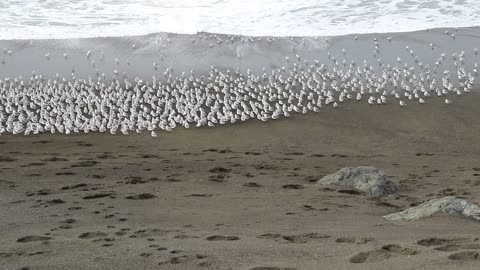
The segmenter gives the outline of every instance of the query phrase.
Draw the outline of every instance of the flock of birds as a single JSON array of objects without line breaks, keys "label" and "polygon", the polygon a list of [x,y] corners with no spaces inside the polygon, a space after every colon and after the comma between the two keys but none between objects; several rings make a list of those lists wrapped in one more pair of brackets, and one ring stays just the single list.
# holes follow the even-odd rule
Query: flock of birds
[{"label": "flock of birds", "polygon": [[[265,121],[289,116],[294,113],[318,112],[324,107],[330,106],[334,108],[347,101],[366,101],[373,106],[395,102],[404,107],[409,102],[426,103],[431,96],[444,97],[446,105],[453,102],[446,97],[451,94],[460,95],[473,91],[480,70],[477,63],[469,71],[465,66],[465,51],[447,56],[443,53],[433,65],[421,63],[407,45],[406,49],[415,59],[415,65],[411,67],[398,58],[398,65],[385,65],[379,60],[379,71],[366,61],[362,64],[342,62],[328,54],[329,64],[298,57],[285,57],[286,67],[268,70],[264,68],[262,74],[254,74],[249,70],[242,72],[237,68],[220,70],[213,66],[208,73],[197,75],[193,70],[175,77],[172,67],[167,68],[159,80],[155,77],[150,81],[122,78],[116,71],[111,81],[100,76],[96,79],[77,78],[74,72],[69,79],[59,77],[49,78],[33,73],[30,78],[15,77],[0,80],[0,134],[5,133],[30,135],[47,132],[68,134],[83,132],[108,132],[112,134],[149,131],[154,138],[157,130],[171,131],[180,126],[184,128],[221,125],[254,119]],[[448,57],[454,64],[457,70],[439,70]],[[378,50],[378,41],[374,38],[375,50]],[[473,53],[478,56],[479,50],[475,49]],[[12,54],[6,48],[4,54]],[[90,57],[91,50],[85,56]]]}]

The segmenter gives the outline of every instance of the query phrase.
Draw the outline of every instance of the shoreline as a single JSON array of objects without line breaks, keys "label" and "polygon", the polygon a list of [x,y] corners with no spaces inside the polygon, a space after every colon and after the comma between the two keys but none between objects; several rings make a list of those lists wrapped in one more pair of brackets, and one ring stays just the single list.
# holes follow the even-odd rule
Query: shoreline
[{"label": "shoreline", "polygon": [[352,33],[333,35],[281,35],[277,36],[273,35],[254,35],[238,34],[204,31],[200,31],[193,33],[182,33],[163,31],[149,33],[141,35],[110,36],[77,37],[67,38],[41,38],[27,39],[29,38],[21,39],[0,39],[0,41],[12,41],[16,42],[25,41],[58,41],[81,40],[107,39],[109,38],[118,39],[139,38],[151,36],[167,35],[172,36],[186,36],[207,35],[228,36],[232,36],[248,38],[320,38],[333,38],[353,36],[378,35],[396,35],[417,33],[434,31],[457,30],[477,30],[480,26],[471,25],[473,26],[467,26],[455,27],[451,26],[427,28],[409,31],[381,32]]},{"label": "shoreline", "polygon": [[[285,56],[293,60],[297,54],[303,59],[310,61],[317,60],[332,69],[332,62],[327,56],[327,52],[341,61],[345,59],[347,64],[354,60],[360,65],[365,61],[375,66],[379,57],[384,65],[403,66],[396,61],[398,56],[411,66],[415,65],[413,59],[405,49],[406,44],[417,54],[423,63],[433,65],[442,53],[449,55],[463,51],[470,57],[466,59],[467,67],[471,66],[470,56],[473,56],[473,49],[479,46],[474,43],[480,39],[480,27],[468,27],[464,28],[438,28],[411,32],[385,33],[314,37],[256,37],[205,33],[191,34],[155,33],[142,36],[111,37],[72,39],[0,40],[0,48],[5,48],[0,57],[5,63],[0,66],[0,77],[30,77],[32,70],[51,79],[58,72],[60,77],[70,77],[73,69],[78,78],[98,77],[94,73],[105,73],[107,78],[112,78],[114,68],[121,74],[125,72],[130,79],[137,77],[150,80],[153,75],[160,77],[167,67],[173,66],[177,70],[187,72],[193,70],[198,73],[205,73],[212,65],[223,70],[239,68],[244,72],[248,69],[258,74],[265,68],[269,70],[285,66]],[[379,38],[380,50],[375,57],[373,56],[374,46],[373,38]],[[448,60],[443,69],[454,69],[452,61]],[[87,59],[86,54],[91,51],[92,56]],[[68,60],[63,57],[64,53],[68,53]],[[393,38],[391,42],[386,41],[389,36]],[[115,58],[119,60],[119,65],[115,65]],[[156,71],[151,63],[157,63]],[[428,44],[434,44],[434,51]],[[342,49],[346,49],[346,54],[342,54]],[[449,35],[456,34],[455,39]],[[12,56],[6,53],[11,50]],[[96,62],[92,68],[92,60]],[[234,38],[231,42],[227,37]],[[449,31],[448,36],[443,33]],[[353,39],[358,35],[358,40]],[[45,54],[49,55],[47,60]]]}]

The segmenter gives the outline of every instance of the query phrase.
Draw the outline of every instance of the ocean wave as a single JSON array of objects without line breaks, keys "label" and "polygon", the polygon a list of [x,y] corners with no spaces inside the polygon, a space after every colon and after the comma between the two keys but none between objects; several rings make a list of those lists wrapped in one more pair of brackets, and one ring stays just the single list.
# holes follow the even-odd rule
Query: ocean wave
[{"label": "ocean wave", "polygon": [[111,36],[130,36],[161,32],[187,33],[208,32],[257,36],[308,36],[339,35],[355,33],[401,32],[440,27],[455,27],[478,26],[480,22],[480,5],[474,0],[440,0],[426,1],[404,0],[377,1],[357,0],[333,1],[296,0],[294,4],[287,0],[240,1],[228,0],[223,1],[213,0],[156,1],[148,0],[91,0],[77,1],[49,0],[19,1],[8,0],[0,2],[1,14],[0,39],[22,39],[73,38]]}]

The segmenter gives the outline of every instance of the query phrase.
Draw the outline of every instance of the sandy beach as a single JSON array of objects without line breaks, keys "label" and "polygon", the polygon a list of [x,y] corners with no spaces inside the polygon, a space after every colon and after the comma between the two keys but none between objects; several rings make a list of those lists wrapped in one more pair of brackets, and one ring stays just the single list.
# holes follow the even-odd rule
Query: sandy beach
[{"label": "sandy beach", "polygon": [[[413,221],[392,221],[383,217],[416,206],[431,199],[452,196],[480,205],[480,113],[479,54],[480,27],[450,27],[409,32],[307,37],[246,36],[206,33],[188,34],[156,33],[140,36],[57,39],[0,39],[0,270],[161,269],[301,270],[336,269],[371,270],[378,269],[480,269],[480,229],[478,221],[458,215],[439,214]],[[357,189],[316,183],[343,167],[372,166],[381,170],[398,188],[398,192],[378,198],[369,197]]]},{"label": "sandy beach", "polygon": [[[319,112],[266,122],[251,120],[244,123],[211,128],[180,129],[151,138],[147,133],[127,136],[102,134],[70,135],[0,136],[0,269],[395,269],[478,269],[479,262],[471,256],[480,247],[478,222],[456,216],[442,214],[416,221],[388,221],[381,217],[432,198],[453,195],[479,204],[480,180],[480,107],[479,92],[455,98],[453,104],[447,105],[440,99],[431,99],[428,104],[412,104],[405,108],[392,104],[377,106],[348,102],[338,109],[328,108]],[[399,186],[399,192],[379,199],[370,199],[358,192],[337,187],[318,186],[315,181],[343,167],[369,165],[382,169]]]}]

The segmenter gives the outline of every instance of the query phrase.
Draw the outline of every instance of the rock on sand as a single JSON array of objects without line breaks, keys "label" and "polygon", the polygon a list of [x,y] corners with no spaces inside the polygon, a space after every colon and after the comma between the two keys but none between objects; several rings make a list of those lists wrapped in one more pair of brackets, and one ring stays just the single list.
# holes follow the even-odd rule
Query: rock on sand
[{"label": "rock on sand", "polygon": [[340,169],[338,172],[325,176],[316,183],[323,185],[335,185],[347,187],[364,192],[370,197],[378,197],[397,192],[397,186],[385,176],[383,171],[371,166],[360,166],[358,167],[348,167]]},{"label": "rock on sand", "polygon": [[426,217],[430,216],[438,212],[444,212],[442,213],[461,215],[480,221],[480,207],[472,203],[462,199],[457,198],[453,196],[441,197],[443,198],[432,199],[421,204],[415,207],[410,208],[403,211],[391,214],[384,216],[385,219],[394,221],[401,220],[417,220]]}]

